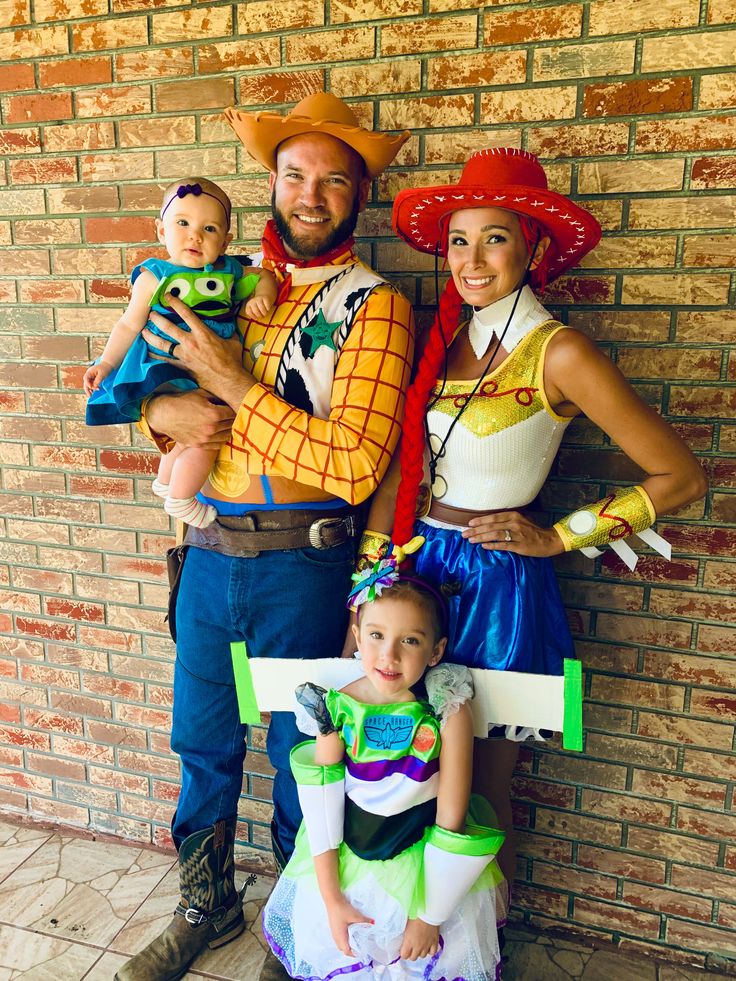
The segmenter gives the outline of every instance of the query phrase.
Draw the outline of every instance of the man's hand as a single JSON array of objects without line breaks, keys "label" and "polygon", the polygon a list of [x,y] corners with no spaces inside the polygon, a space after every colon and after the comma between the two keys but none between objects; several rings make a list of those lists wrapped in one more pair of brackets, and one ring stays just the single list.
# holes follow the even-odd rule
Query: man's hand
[{"label": "man's hand", "polygon": [[355,956],[350,946],[348,936],[348,927],[354,923],[373,923],[374,921],[357,911],[342,893],[333,900],[326,903],[326,907],[330,928],[334,942],[340,951],[348,957]]},{"label": "man's hand", "polygon": [[[172,356],[190,372],[200,387],[215,395],[237,412],[247,392],[255,383],[253,378],[242,366],[237,358],[235,345],[212,332],[184,303],[167,293],[164,302],[178,315],[191,330],[187,331],[167,321],[162,315],[152,312],[150,318],[156,325],[176,342]],[[171,343],[144,329],[143,336],[149,345],[163,356],[169,356]]]},{"label": "man's hand", "polygon": [[432,956],[437,953],[439,946],[439,927],[427,923],[420,919],[408,920],[400,952],[400,959],[412,961]]},{"label": "man's hand", "polygon": [[168,436],[180,445],[216,450],[230,439],[234,414],[230,407],[220,403],[206,391],[197,389],[179,393],[155,395],[147,404],[145,412],[147,422],[150,428],[157,433]]}]

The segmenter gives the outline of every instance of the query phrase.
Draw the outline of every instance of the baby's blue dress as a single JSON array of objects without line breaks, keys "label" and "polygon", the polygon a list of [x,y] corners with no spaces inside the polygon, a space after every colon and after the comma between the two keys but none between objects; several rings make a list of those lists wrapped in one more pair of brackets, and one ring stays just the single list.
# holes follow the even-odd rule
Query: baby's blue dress
[{"label": "baby's blue dress", "polygon": [[[162,385],[168,384],[184,390],[198,387],[192,376],[173,358],[160,359],[151,356],[152,349],[140,333],[136,338],[118,368],[111,372],[89,398],[86,413],[86,425],[103,425],[129,423],[140,419],[142,401]],[[222,285],[216,281],[218,273],[234,276],[233,285],[246,276],[239,292],[243,297],[243,286],[248,287],[245,296],[253,291],[260,277],[248,274],[237,260],[225,255],[219,258],[215,266],[199,270],[179,266],[167,260],[150,258],[134,268],[131,279],[134,284],[143,269],[153,272],[159,282],[167,278],[167,289],[198,314],[205,324],[222,338],[230,338],[235,330],[235,308],[229,295],[227,305],[222,299],[214,298],[214,292],[222,293]],[[190,330],[172,310],[155,302],[150,308],[184,330]],[[169,342],[173,339],[149,320],[145,328]],[[207,317],[208,308],[220,311],[226,307],[225,312]],[[185,274],[178,285],[171,278],[179,273]],[[212,301],[207,300],[208,292],[213,294]],[[196,290],[192,290],[192,282],[196,282]],[[201,276],[193,280],[198,272]]]}]

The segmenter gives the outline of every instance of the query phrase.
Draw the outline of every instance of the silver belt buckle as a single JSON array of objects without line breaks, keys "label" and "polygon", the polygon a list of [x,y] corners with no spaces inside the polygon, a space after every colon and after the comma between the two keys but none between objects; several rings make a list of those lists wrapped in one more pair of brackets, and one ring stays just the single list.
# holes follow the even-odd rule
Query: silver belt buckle
[{"label": "silver belt buckle", "polygon": [[309,526],[309,541],[311,546],[317,549],[323,549],[329,547],[322,540],[322,530],[329,525],[342,520],[338,518],[331,518],[327,517],[316,520]]},{"label": "silver belt buckle", "polygon": [[340,517],[327,517],[321,518],[312,523],[309,528],[309,541],[311,546],[318,549],[325,549],[333,546],[325,544],[322,539],[322,530],[329,526],[337,526],[341,525],[345,528],[346,534],[345,540],[355,534],[355,522],[352,514]]}]

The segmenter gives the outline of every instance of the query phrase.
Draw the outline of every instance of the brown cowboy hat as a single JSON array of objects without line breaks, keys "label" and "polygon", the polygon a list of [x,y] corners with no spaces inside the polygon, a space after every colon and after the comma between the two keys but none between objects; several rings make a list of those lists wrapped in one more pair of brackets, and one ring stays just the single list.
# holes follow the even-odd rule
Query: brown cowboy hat
[{"label": "brown cowboy hat", "polygon": [[225,116],[250,155],[270,171],[276,171],[276,151],[279,144],[292,137],[312,133],[324,133],[343,141],[363,158],[369,178],[377,177],[391,162],[411,134],[406,130],[397,136],[363,129],[351,109],[341,100],[330,93],[319,92],[304,98],[285,116],[265,111],[250,113],[231,107],[224,110]]},{"label": "brown cowboy hat", "polygon": [[[478,151],[470,156],[456,184],[405,189],[399,192],[393,204],[392,225],[397,234],[416,250],[445,256],[447,251],[447,221],[453,212],[473,208],[500,208],[536,219],[544,228],[551,240],[548,257],[547,281],[551,281],[573,266],[598,243],[601,237],[601,226],[593,215],[566,197],[548,188],[546,175],[536,156],[525,150],[504,147]],[[530,278],[534,286],[534,270]]]}]

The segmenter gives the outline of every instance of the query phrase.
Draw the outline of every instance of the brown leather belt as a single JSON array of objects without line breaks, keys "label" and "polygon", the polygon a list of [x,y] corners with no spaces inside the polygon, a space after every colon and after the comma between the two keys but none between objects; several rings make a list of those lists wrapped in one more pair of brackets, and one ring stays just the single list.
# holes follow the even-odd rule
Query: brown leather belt
[{"label": "brown leather belt", "polygon": [[357,534],[356,509],[347,507],[323,511],[309,509],[257,510],[238,516],[220,516],[211,524],[204,528],[188,527],[183,544],[216,551],[230,556],[255,557],[261,551],[296,549],[310,547],[326,549],[342,544]]},{"label": "brown leather belt", "polygon": [[524,512],[526,508],[511,508],[476,510],[462,509],[445,504],[433,498],[428,514],[433,519],[461,527],[467,526],[472,518],[512,510]]}]

